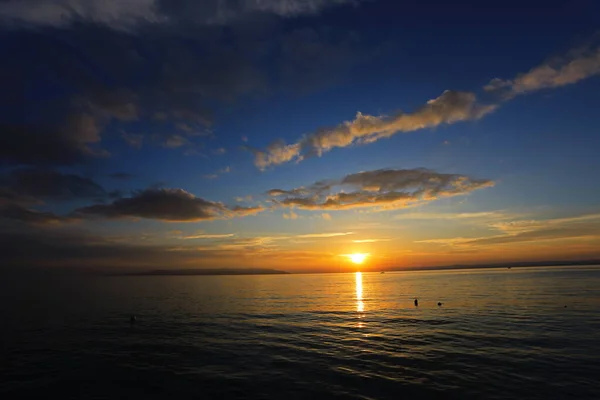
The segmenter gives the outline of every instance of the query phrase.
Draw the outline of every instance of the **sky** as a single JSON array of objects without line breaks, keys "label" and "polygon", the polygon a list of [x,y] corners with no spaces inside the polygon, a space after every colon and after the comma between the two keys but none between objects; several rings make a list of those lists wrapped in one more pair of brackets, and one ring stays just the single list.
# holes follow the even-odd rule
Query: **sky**
[{"label": "sky", "polygon": [[3,267],[152,268],[272,268],[297,272],[355,270],[351,254],[365,254],[361,270],[443,265],[600,258],[600,112],[600,3],[594,0],[576,0],[569,2],[505,1],[492,4],[480,1],[288,0],[130,0],[0,0],[0,240],[0,263]]}]

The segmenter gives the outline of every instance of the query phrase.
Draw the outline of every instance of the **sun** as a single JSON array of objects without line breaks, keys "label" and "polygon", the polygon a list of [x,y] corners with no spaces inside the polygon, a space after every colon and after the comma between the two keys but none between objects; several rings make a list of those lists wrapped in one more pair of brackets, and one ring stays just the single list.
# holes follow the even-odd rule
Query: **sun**
[{"label": "sun", "polygon": [[353,263],[358,264],[362,264],[365,260],[367,258],[368,254],[364,253],[352,253],[354,254],[349,254],[348,257]]}]

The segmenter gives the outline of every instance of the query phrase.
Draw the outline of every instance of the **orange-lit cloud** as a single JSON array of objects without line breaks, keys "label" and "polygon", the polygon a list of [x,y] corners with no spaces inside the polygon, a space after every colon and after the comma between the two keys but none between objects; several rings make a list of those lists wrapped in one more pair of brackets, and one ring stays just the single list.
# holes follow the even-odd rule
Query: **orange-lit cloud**
[{"label": "orange-lit cloud", "polygon": [[510,100],[517,95],[533,92],[545,88],[554,88],[576,83],[600,73],[600,47],[588,47],[572,51],[566,56],[538,66],[510,80],[496,78],[482,88],[485,92],[499,94],[499,99],[487,104],[478,101],[475,93],[462,91],[446,90],[438,97],[430,100],[416,111],[409,113],[402,113],[392,116],[373,116],[358,112],[354,120],[344,122],[332,128],[320,128],[290,144],[278,139],[263,150],[251,149],[255,157],[254,163],[261,171],[270,166],[294,161],[299,162],[311,156],[320,156],[334,148],[369,143],[401,133],[436,127],[442,125],[478,119],[496,110],[502,101]]},{"label": "orange-lit cloud", "polygon": [[[279,206],[295,207],[312,210],[328,209],[339,210],[364,207],[377,207],[385,209],[392,209],[405,207],[416,202],[425,202],[440,198],[466,194],[477,189],[493,186],[493,182],[489,180],[477,179],[462,175],[452,174],[446,174],[424,169],[400,170],[383,169],[350,174],[340,180],[324,181],[317,182],[309,187],[296,188],[291,190],[273,189],[267,193],[274,198],[273,203]],[[351,188],[355,190],[347,193],[343,188]]]},{"label": "orange-lit cloud", "polygon": [[299,218],[299,215],[294,212],[292,211],[294,210],[290,210],[289,214],[284,213],[283,216],[284,219],[289,219],[294,220]]},{"label": "orange-lit cloud", "polygon": [[502,234],[471,238],[461,237],[431,239],[416,241],[418,243],[434,244],[457,247],[470,247],[503,245],[519,243],[524,243],[562,240],[581,239],[600,240],[600,214],[591,214],[574,217],[533,220],[518,220],[506,222],[494,222],[488,225],[492,229],[502,232]]},{"label": "orange-lit cloud", "polygon": [[227,238],[235,236],[235,234],[214,234],[201,233],[197,234],[185,236],[183,236],[180,238],[186,240],[201,239],[220,239]]},{"label": "orange-lit cloud", "polygon": [[346,147],[356,143],[369,143],[402,132],[409,132],[421,129],[434,127],[444,124],[451,124],[462,121],[477,119],[494,110],[495,105],[486,105],[478,103],[474,93],[453,91],[447,90],[438,97],[429,101],[419,109],[411,113],[401,113],[391,117],[366,115],[359,112],[354,120],[345,122],[333,128],[326,128],[320,129],[304,137],[294,144],[287,144],[282,141],[275,141],[263,151],[254,150],[255,158],[255,164],[259,169],[296,160],[298,161],[311,156],[320,156],[336,147]]},{"label": "orange-lit cloud", "polygon": [[99,204],[77,209],[73,215],[84,217],[95,217],[116,219],[123,218],[141,218],[154,219],[171,222],[177,221],[186,222],[254,215],[264,210],[261,206],[249,207],[240,206],[228,207],[221,203],[203,199],[181,189],[147,189],[136,193],[131,197],[118,199],[109,204]]},{"label": "orange-lit cloud", "polygon": [[390,241],[393,239],[385,238],[381,238],[379,239],[366,239],[352,240],[353,243],[372,243],[381,242]]},{"label": "orange-lit cloud", "polygon": [[588,47],[580,49],[574,50],[565,56],[551,60],[536,67],[525,73],[520,74],[511,80],[494,79],[483,88],[489,92],[502,92],[505,98],[509,99],[517,95],[528,93],[543,89],[552,88],[573,84],[593,76],[600,74],[600,47]]}]

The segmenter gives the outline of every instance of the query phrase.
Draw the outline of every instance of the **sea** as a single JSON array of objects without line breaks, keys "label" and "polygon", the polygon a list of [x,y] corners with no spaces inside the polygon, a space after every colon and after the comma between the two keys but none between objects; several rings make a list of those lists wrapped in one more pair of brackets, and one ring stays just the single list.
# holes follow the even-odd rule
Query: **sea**
[{"label": "sea", "polygon": [[600,399],[600,267],[507,268],[408,272],[369,272],[243,276],[86,276],[55,274],[29,274],[3,279],[0,285],[0,398],[113,399],[487,399]]}]

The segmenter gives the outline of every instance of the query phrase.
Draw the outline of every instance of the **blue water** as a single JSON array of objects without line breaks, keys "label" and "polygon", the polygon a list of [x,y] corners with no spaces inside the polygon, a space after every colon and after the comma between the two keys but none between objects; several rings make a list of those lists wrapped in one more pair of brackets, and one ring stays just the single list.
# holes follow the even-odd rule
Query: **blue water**
[{"label": "blue water", "polygon": [[[347,398],[366,399],[433,398],[480,399],[600,399],[600,267],[565,267],[419,272],[253,276],[95,277],[49,275],[2,279],[0,309],[2,336],[0,372],[0,398],[42,397],[95,399],[108,398],[225,398],[262,399]],[[130,313],[138,316],[135,325],[129,322]],[[419,307],[412,303],[418,296]]]}]

